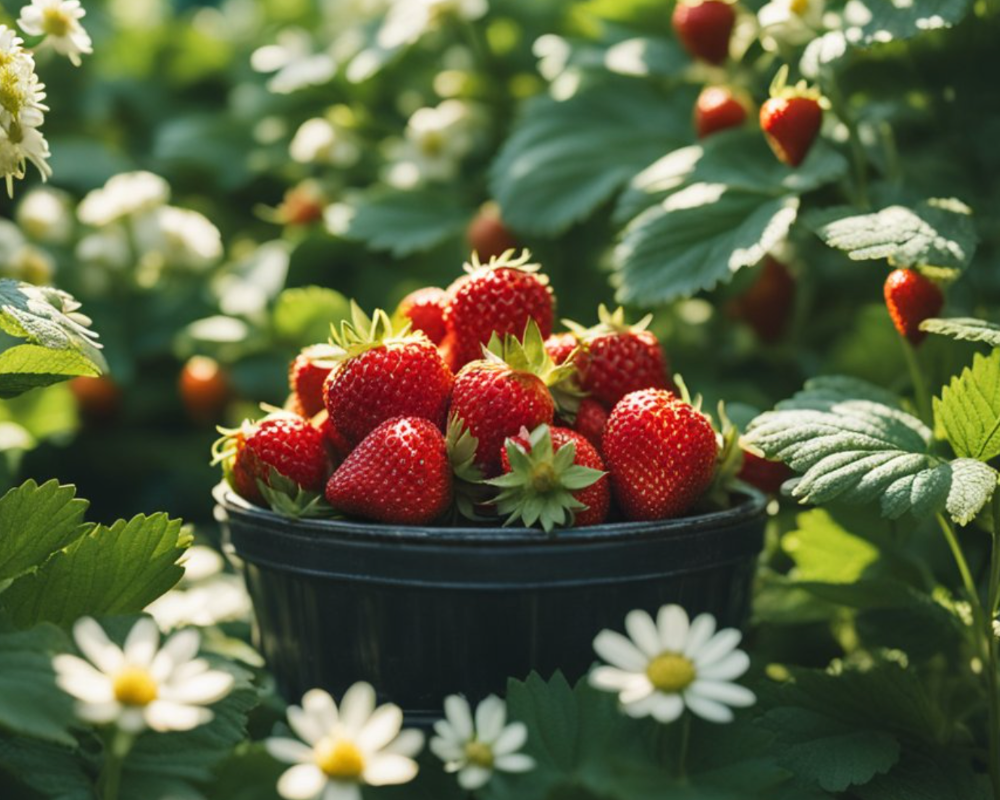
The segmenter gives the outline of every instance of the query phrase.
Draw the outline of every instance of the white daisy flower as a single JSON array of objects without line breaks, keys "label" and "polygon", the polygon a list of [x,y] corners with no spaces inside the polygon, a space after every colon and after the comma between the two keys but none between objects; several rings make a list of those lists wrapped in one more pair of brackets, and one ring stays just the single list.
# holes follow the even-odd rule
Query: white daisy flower
[{"label": "white daisy flower", "polygon": [[223,250],[221,234],[214,224],[203,215],[195,211],[172,206],[162,206],[149,213],[136,218],[134,231],[138,247],[146,256],[152,255],[158,266],[164,264],[178,268],[200,271],[212,266],[222,256]]},{"label": "white daisy flower", "polygon": [[660,608],[656,621],[645,611],[636,610],[629,613],[625,623],[628,636],[605,629],[594,639],[594,650],[609,666],[599,666],[590,675],[590,685],[602,690],[617,692],[626,714],[637,718],[651,715],[660,722],[668,723],[677,719],[685,708],[711,722],[727,723],[733,719],[731,707],[748,707],[756,701],[754,694],[744,687],[732,682],[747,671],[750,661],[746,653],[736,648],[742,636],[738,630],[729,628],[716,632],[716,618],[705,612],[690,622],[686,611],[678,605],[667,605]]},{"label": "white daisy flower", "polygon": [[76,713],[81,720],[98,725],[112,724],[127,733],[136,734],[148,728],[158,731],[189,730],[209,722],[214,715],[205,707],[220,700],[231,691],[234,681],[232,674],[210,669],[207,660],[196,658],[201,638],[195,630],[187,630],[174,634],[160,647],[160,633],[154,621],[144,617],[133,626],[122,648],[111,642],[100,625],[93,618],[83,617],[73,627],[75,642],[87,660],[68,654],[57,655],[53,660],[58,686],[77,700]]},{"label": "white daisy flower", "polygon": [[376,707],[376,695],[371,685],[359,681],[344,693],[339,710],[330,694],[316,688],[303,695],[302,706],[289,706],[288,721],[293,730],[304,742],[289,738],[269,738],[265,743],[268,752],[279,761],[295,764],[281,776],[277,785],[278,793],[287,800],[362,800],[361,785],[379,786],[405,784],[417,776],[418,766],[413,759],[422,748],[424,738],[421,732],[414,730],[401,731],[403,716],[399,707],[391,703]]},{"label": "white daisy flower", "polygon": [[7,129],[0,126],[0,175],[4,176],[9,196],[13,198],[13,181],[23,179],[25,175],[28,161],[35,165],[44,181],[53,174],[48,161],[50,154],[48,143],[40,131],[33,127],[22,127],[18,122],[12,122]]},{"label": "white daisy flower", "polygon": [[360,159],[360,149],[349,133],[325,118],[314,118],[308,120],[299,127],[290,144],[290,156],[297,162],[305,164],[312,163],[322,163],[342,167],[351,167]]},{"label": "white daisy flower", "polygon": [[385,21],[378,34],[377,41],[380,47],[390,49],[415,43],[427,32],[439,28],[448,17],[471,21],[481,19],[489,10],[488,0],[394,0],[386,16]]},{"label": "white daisy flower", "polygon": [[386,178],[390,184],[399,188],[410,188],[425,181],[448,181],[456,175],[461,161],[474,147],[473,126],[473,113],[467,103],[452,99],[443,102],[437,106],[420,108],[410,116],[405,132],[405,139],[393,154],[394,162],[390,167]]},{"label": "white daisy flower", "polygon": [[758,11],[761,44],[767,50],[774,52],[784,46],[795,47],[808,43],[818,35],[823,26],[823,16],[825,0],[772,0]]},{"label": "white daisy flower", "polygon": [[18,205],[15,216],[18,223],[28,236],[41,242],[55,244],[67,244],[72,237],[74,222],[71,209],[72,202],[68,193],[48,188],[36,188],[27,193]]},{"label": "white daisy flower", "polygon": [[78,207],[77,214],[82,223],[96,227],[107,225],[124,217],[143,213],[162,206],[169,200],[170,190],[168,183],[161,177],[146,171],[137,171],[115,175],[107,181],[104,187],[92,191],[86,195]]},{"label": "white daisy flower", "polygon": [[92,40],[79,21],[86,13],[78,0],[32,0],[31,5],[23,6],[17,24],[26,33],[32,36],[45,36],[45,43],[52,47],[56,52],[67,57],[76,66],[81,66],[80,54],[92,54]]},{"label": "white daisy flower", "polygon": [[533,770],[536,762],[529,756],[518,752],[525,744],[528,734],[527,727],[521,722],[506,723],[507,712],[505,703],[493,694],[477,705],[474,718],[468,700],[453,694],[444,700],[446,719],[435,722],[434,730],[437,734],[429,743],[430,750],[445,763],[445,770],[450,773],[457,772],[459,785],[467,791],[474,791],[485,785],[496,771],[518,773]]},{"label": "white daisy flower", "polygon": [[0,25],[0,125],[9,130],[14,123],[24,128],[36,128],[43,124],[45,112],[49,110],[42,102],[46,96],[43,85],[35,73],[35,63],[32,55],[23,49],[23,40],[11,29],[4,25]]}]

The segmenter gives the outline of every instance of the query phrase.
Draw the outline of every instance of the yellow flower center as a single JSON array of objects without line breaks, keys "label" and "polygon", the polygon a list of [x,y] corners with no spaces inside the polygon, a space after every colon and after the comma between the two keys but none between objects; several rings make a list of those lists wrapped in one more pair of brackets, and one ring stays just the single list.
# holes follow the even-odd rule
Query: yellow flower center
[{"label": "yellow flower center", "polygon": [[342,780],[356,780],[362,775],[365,764],[363,755],[353,743],[347,740],[326,738],[320,741],[315,747],[315,760],[320,769],[330,778]]},{"label": "yellow flower center", "polygon": [[487,769],[492,769],[494,762],[494,755],[490,746],[484,743],[475,740],[468,742],[465,746],[465,754],[470,764]]},{"label": "yellow flower center", "polygon": [[69,33],[72,23],[71,18],[59,8],[46,8],[43,13],[42,27],[46,34],[58,37],[64,37]]},{"label": "yellow flower center", "polygon": [[431,131],[424,134],[419,146],[421,150],[427,157],[436,157],[440,155],[444,152],[446,141],[445,135],[439,131]]},{"label": "yellow flower center", "polygon": [[646,670],[647,677],[656,689],[665,693],[678,693],[691,684],[696,679],[696,671],[693,663],[686,657],[680,654],[668,652],[658,656],[649,663]]},{"label": "yellow flower center", "polygon": [[141,668],[128,666],[121,670],[115,677],[113,681],[113,691],[117,701],[126,705],[143,707],[154,701],[158,695],[158,687],[156,682],[146,670]]},{"label": "yellow flower center", "polygon": [[790,10],[798,16],[802,16],[806,14],[809,9],[810,0],[791,0],[790,5]]},{"label": "yellow flower center", "polygon": [[9,112],[16,119],[27,98],[21,79],[13,64],[0,65],[0,105]]}]

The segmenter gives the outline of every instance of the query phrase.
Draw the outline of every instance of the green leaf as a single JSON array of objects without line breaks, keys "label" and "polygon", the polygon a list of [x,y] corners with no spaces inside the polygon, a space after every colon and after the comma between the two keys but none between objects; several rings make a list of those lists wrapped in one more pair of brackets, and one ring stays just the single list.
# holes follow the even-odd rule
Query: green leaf
[{"label": "green leaf", "polygon": [[934,397],[934,411],[936,423],[945,431],[948,440],[957,456],[987,461],[1000,454],[1000,350],[995,350],[988,356],[976,353],[971,365],[942,390],[941,398]]},{"label": "green leaf", "polygon": [[140,515],[127,522],[122,519],[110,527],[100,525],[55,555],[39,570],[19,578],[0,597],[0,605],[8,611],[14,624],[22,628],[46,621],[66,626],[84,614],[92,616],[136,613],[174,586],[183,574],[183,568],[176,563],[190,544],[191,535],[183,531],[179,520],[170,520],[165,513],[151,516]]},{"label": "green leaf", "polygon": [[666,97],[651,85],[620,78],[581,88],[569,98],[560,100],[547,96],[533,99],[525,107],[523,115],[492,166],[490,176],[491,193],[501,205],[505,221],[514,229],[528,234],[553,235],[588,217],[598,206],[607,201],[640,170],[670,148],[690,139],[689,114],[692,100],[685,92]]},{"label": "green leaf", "polygon": [[92,777],[87,774],[77,752],[66,747],[26,737],[12,737],[0,736],[0,773],[9,772],[25,785],[54,800],[96,800]]},{"label": "green leaf", "polygon": [[973,767],[967,754],[927,748],[906,753],[895,768],[886,775],[880,775],[866,785],[855,790],[856,796],[861,800],[991,800],[994,796],[990,787],[988,776]]},{"label": "green leaf", "polygon": [[35,481],[28,481],[18,488],[12,489],[0,499],[0,582],[13,579],[27,571],[41,566],[54,552],[61,549],[84,533],[83,517],[89,502],[75,498],[75,486],[59,486],[58,481],[52,480],[40,486]]},{"label": "green leaf", "polygon": [[[807,383],[803,391],[752,421],[746,435],[746,442],[762,450],[768,458],[783,461],[802,474],[793,484],[791,495],[804,503],[821,504],[837,499],[859,504],[879,500],[883,516],[894,519],[908,512],[920,517],[947,509],[955,521],[965,525],[970,511],[985,495],[984,472],[959,461],[950,463],[931,453],[933,434],[920,420],[901,410],[883,390],[856,380],[840,378],[818,378]],[[854,392],[861,387],[860,398]]]},{"label": "green leaf", "polygon": [[70,746],[77,744],[67,730],[73,720],[73,705],[70,697],[56,687],[52,656],[68,648],[68,640],[61,630],[44,624],[25,632],[0,634],[0,726],[21,736],[32,737]]},{"label": "green leaf", "polygon": [[851,533],[843,527],[826,510],[817,509],[797,515],[795,530],[785,535],[782,540],[782,547],[795,563],[794,578],[800,581],[816,581],[836,583],[852,583],[858,580],[877,559],[880,552],[872,543]]},{"label": "green leaf", "polygon": [[674,80],[690,64],[690,59],[676,40],[649,36],[634,36],[626,29],[612,28],[604,41],[596,42],[589,39],[569,39],[553,34],[544,35],[535,42],[533,49],[539,60],[538,70],[548,82],[554,82],[567,73],[590,71],[636,77],[655,76]]},{"label": "green leaf", "polygon": [[770,710],[759,720],[759,724],[777,737],[776,745],[780,748],[779,762],[800,777],[815,781],[824,791],[843,792],[853,786],[865,784],[877,775],[888,772],[899,760],[901,749],[898,740],[886,731],[866,730],[831,719],[808,709],[783,707]]},{"label": "green leaf", "polygon": [[865,46],[914,37],[928,31],[952,27],[963,19],[971,7],[971,0],[913,0],[909,2],[885,2],[881,0],[855,0],[850,11],[845,17],[846,23],[845,34],[846,40],[856,46]]},{"label": "green leaf", "polygon": [[95,377],[102,374],[101,369],[84,354],[73,350],[52,350],[31,343],[12,347],[0,353],[0,398],[11,398],[37,388],[51,385],[78,376]]},{"label": "green leaf", "polygon": [[277,298],[272,319],[276,335],[293,346],[299,348],[326,341],[329,337],[331,325],[338,326],[341,322],[350,318],[350,303],[344,296],[335,290],[317,286],[307,286],[283,290]]},{"label": "green leaf", "polygon": [[[212,800],[273,800],[277,797],[276,786],[278,779],[289,766],[278,761],[268,754],[263,744],[259,742],[247,743],[237,746],[225,760],[217,765],[207,795]],[[416,784],[420,786],[427,782],[422,770]],[[407,786],[403,791],[412,792],[417,786]],[[453,777],[448,776],[449,783],[458,786]],[[441,800],[441,798],[432,798],[429,800]]]},{"label": "green leaf", "polygon": [[962,270],[967,266],[975,252],[978,240],[968,207],[954,199],[932,199],[919,204],[914,208],[892,206],[872,214],[844,216],[845,209],[831,209],[815,212],[808,217],[807,222],[828,246],[845,251],[852,260],[888,260],[892,265],[903,267],[914,266],[935,267]]},{"label": "green leaf", "polygon": [[983,342],[994,348],[1000,348],[1000,325],[973,318],[931,318],[921,322],[920,329],[924,331],[953,338],[960,341]]},{"label": "green leaf", "polygon": [[949,465],[952,471],[952,483],[946,503],[946,511],[958,525],[965,525],[971,522],[989,502],[996,488],[1000,475],[994,468],[975,459],[957,459]]},{"label": "green leaf", "polygon": [[399,257],[429,250],[463,233],[472,215],[472,209],[459,203],[455,193],[435,188],[425,188],[403,191],[382,188],[353,197],[350,204],[342,208],[343,218],[337,220],[332,231],[349,239],[365,242],[372,250],[386,250]]}]

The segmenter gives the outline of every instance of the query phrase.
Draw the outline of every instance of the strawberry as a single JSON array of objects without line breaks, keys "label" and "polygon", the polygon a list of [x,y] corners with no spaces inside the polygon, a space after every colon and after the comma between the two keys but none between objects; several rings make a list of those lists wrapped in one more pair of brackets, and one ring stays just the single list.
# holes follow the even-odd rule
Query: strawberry
[{"label": "strawberry", "polygon": [[436,287],[424,287],[408,294],[398,305],[394,317],[401,322],[409,322],[413,330],[424,333],[435,345],[440,345],[445,336],[444,309],[448,296],[446,291]]},{"label": "strawberry", "polygon": [[241,497],[257,505],[268,504],[276,510],[296,515],[300,515],[313,508],[316,500],[311,494],[321,492],[330,469],[330,461],[323,434],[305,419],[287,412],[277,411],[257,422],[246,421],[236,430],[219,429],[223,436],[213,447],[214,464],[221,463],[228,482]]},{"label": "strawberry", "polygon": [[589,329],[567,321],[582,345],[574,360],[580,379],[581,389],[610,409],[625,395],[636,390],[648,388],[667,388],[669,384],[665,359],[657,337],[646,329],[653,316],[648,316],[635,325],[627,325],[624,320],[624,309],[618,308],[613,314],[602,304],[599,309],[599,324]]},{"label": "strawberry", "polygon": [[339,363],[329,374],[323,386],[325,405],[335,428],[352,445],[358,444],[382,422],[400,416],[425,418],[443,430],[454,376],[434,345],[421,333],[409,333],[407,327],[396,333],[385,311],[377,311],[372,321],[352,302],[352,322],[343,322],[340,332],[334,331],[333,342],[339,350]]},{"label": "strawberry", "polygon": [[313,417],[325,408],[323,390],[324,383],[331,370],[337,365],[339,351],[329,345],[320,344],[305,348],[291,363],[289,369],[289,386],[293,396],[291,408],[305,417]]},{"label": "strawberry", "polygon": [[793,475],[792,470],[782,462],[767,460],[748,450],[743,450],[743,465],[737,474],[737,478],[755,487],[765,494],[774,495],[780,494],[781,485]]},{"label": "strawberry", "polygon": [[602,452],[603,438],[609,415],[605,407],[595,400],[585,397],[580,403],[573,426],[574,430],[583,436],[597,449],[598,453]]},{"label": "strawberry", "polygon": [[793,167],[799,166],[806,157],[821,127],[823,110],[827,103],[818,90],[809,88],[803,80],[794,87],[787,87],[786,82],[788,69],[786,64],[778,73],[772,85],[769,99],[760,108],[760,126],[770,147],[780,161]]},{"label": "strawberry", "polygon": [[453,492],[452,469],[444,436],[435,424],[421,417],[397,417],[381,423],[358,445],[329,479],[325,493],[326,499],[334,509],[346,514],[385,523],[401,525],[424,525],[442,516],[451,504]]},{"label": "strawberry", "polygon": [[943,307],[944,299],[939,287],[914,269],[895,269],[888,277],[884,285],[884,297],[891,318],[898,332],[914,345],[919,345],[926,336],[926,332],[920,330],[920,323],[929,318],[937,316]]},{"label": "strawberry", "polygon": [[545,348],[553,362],[557,365],[564,364],[579,344],[576,334],[569,332],[562,332],[550,335],[545,341]]},{"label": "strawberry", "polygon": [[673,29],[686,50],[694,57],[716,65],[723,63],[728,56],[730,39],[735,21],[735,12],[731,4],[722,0],[678,0],[672,16]]},{"label": "strawberry", "polygon": [[505,526],[519,521],[528,528],[538,522],[547,533],[557,526],[574,525],[578,527],[600,524],[606,519],[610,508],[610,486],[604,471],[604,463],[592,445],[581,435],[568,429],[541,425],[529,434],[524,428],[518,436],[508,438],[501,450],[501,461],[504,475],[487,482],[502,490],[493,503],[507,519]]},{"label": "strawberry", "polygon": [[178,388],[182,403],[189,417],[198,424],[214,423],[221,417],[232,396],[232,390],[226,374],[215,359],[204,356],[193,356],[184,365],[178,378]]},{"label": "strawberry", "polygon": [[696,101],[694,112],[694,123],[698,138],[704,138],[713,133],[742,125],[747,117],[747,106],[730,88],[722,86],[707,86],[701,92]]},{"label": "strawberry", "polygon": [[538,265],[528,263],[530,254],[526,249],[519,258],[513,258],[513,251],[508,251],[484,265],[474,253],[471,263],[464,265],[468,275],[455,283],[449,291],[450,298],[445,311],[445,320],[455,365],[461,366],[482,357],[482,346],[487,344],[495,332],[501,337],[511,334],[521,336],[529,320],[534,320],[544,337],[551,333],[554,313],[554,299],[546,277],[537,273]]},{"label": "strawberry", "polygon": [[717,437],[709,419],[702,413],[667,390],[645,389],[626,395],[612,410],[603,439],[603,453],[610,472],[614,495],[626,518],[632,520],[659,520],[678,516],[689,510],[712,484],[718,451]]},{"label": "strawberry", "polygon": [[288,190],[285,195],[283,201],[273,214],[274,220],[279,223],[291,226],[307,226],[322,220],[326,202],[321,190],[315,183],[306,181]]},{"label": "strawberry", "polygon": [[466,237],[472,251],[476,253],[480,259],[488,260],[495,257],[499,258],[504,252],[515,249],[519,246],[517,241],[506,227],[501,219],[499,207],[494,203],[486,203],[480,209],[467,228]]},{"label": "strawberry", "polygon": [[540,331],[533,321],[527,325],[523,343],[510,333],[503,342],[495,334],[484,358],[467,364],[456,376],[450,411],[450,418],[460,420],[478,441],[475,462],[487,478],[500,473],[500,448],[507,437],[517,435],[522,427],[533,430],[542,424],[552,424],[556,405],[548,387],[561,381],[573,368],[569,365],[556,367],[546,353]]},{"label": "strawberry", "polygon": [[786,266],[775,258],[766,256],[758,278],[741,296],[731,301],[727,306],[727,311],[732,318],[743,321],[751,327],[761,341],[769,344],[777,342],[784,336],[793,313],[796,293],[796,281]]},{"label": "strawberry", "polygon": [[324,409],[309,420],[313,426],[320,430],[324,437],[325,442],[332,457],[332,461],[335,466],[340,464],[349,455],[352,450],[350,443],[339,433],[330,420],[328,412]]}]

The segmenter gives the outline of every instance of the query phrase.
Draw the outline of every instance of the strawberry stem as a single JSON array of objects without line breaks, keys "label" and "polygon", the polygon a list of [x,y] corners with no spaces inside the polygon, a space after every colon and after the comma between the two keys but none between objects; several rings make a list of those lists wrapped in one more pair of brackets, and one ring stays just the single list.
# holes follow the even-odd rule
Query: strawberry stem
[{"label": "strawberry stem", "polygon": [[835,79],[829,82],[826,93],[830,101],[833,111],[847,127],[854,171],[855,204],[864,209],[870,208],[867,185],[867,160],[862,142],[860,138],[856,119],[850,112],[842,93]]},{"label": "strawberry stem", "polygon": [[916,353],[915,347],[904,337],[900,335],[899,340],[903,349],[914,393],[918,415],[925,424],[933,427],[933,415],[931,395]]}]

